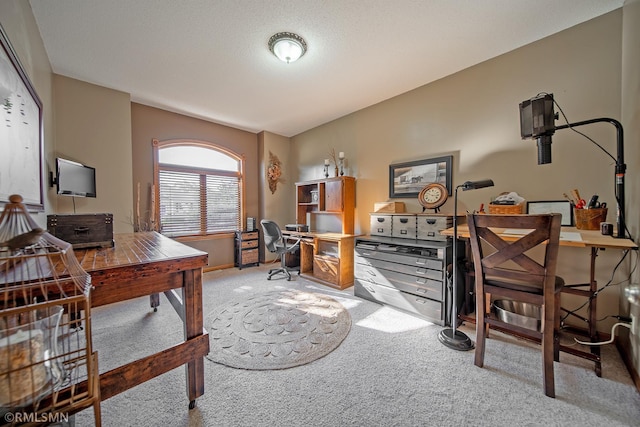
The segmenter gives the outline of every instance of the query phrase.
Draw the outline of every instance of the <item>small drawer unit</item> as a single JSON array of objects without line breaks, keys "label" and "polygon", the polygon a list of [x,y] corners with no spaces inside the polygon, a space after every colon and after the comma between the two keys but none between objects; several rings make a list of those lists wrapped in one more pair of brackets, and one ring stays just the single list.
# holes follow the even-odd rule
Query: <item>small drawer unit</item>
[{"label": "small drawer unit", "polygon": [[441,234],[442,231],[452,227],[453,223],[453,217],[449,215],[439,214],[386,213],[370,213],[370,236],[376,236],[428,241],[435,241],[446,242],[450,238]]},{"label": "small drawer unit", "polygon": [[259,233],[258,229],[251,231],[236,231],[235,241],[234,262],[235,266],[241,269],[248,266],[255,266],[259,265],[260,254]]},{"label": "small drawer unit", "polygon": [[452,252],[451,241],[424,241],[372,236],[364,236],[356,239],[355,252],[355,273],[354,294],[365,299],[394,307],[419,316],[441,325],[448,324],[450,299],[447,293],[447,266],[452,263]]},{"label": "small drawer unit", "polygon": [[392,229],[392,215],[370,214],[370,235],[387,236],[391,237]]},{"label": "small drawer unit", "polygon": [[441,231],[453,227],[453,216],[439,216],[423,215],[417,214],[417,239],[422,240],[427,240],[446,241],[447,237],[441,234]]},{"label": "small drawer unit", "polygon": [[392,220],[392,237],[416,239],[417,233],[416,215],[393,215]]}]

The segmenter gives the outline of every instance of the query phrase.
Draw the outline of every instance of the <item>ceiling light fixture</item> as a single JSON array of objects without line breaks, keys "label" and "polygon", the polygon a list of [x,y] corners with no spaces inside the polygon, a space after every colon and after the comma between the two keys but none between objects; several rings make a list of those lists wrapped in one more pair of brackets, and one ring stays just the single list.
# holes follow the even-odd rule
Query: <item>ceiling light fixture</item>
[{"label": "ceiling light fixture", "polygon": [[294,33],[288,32],[281,32],[275,34],[269,39],[268,44],[270,51],[281,60],[287,63],[294,62],[304,55],[307,49],[306,43],[302,37]]}]

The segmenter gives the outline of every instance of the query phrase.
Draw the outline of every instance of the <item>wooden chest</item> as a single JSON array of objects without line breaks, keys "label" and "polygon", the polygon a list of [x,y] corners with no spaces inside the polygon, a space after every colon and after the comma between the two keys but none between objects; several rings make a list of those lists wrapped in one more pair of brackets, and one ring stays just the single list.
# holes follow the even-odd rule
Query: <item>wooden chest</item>
[{"label": "wooden chest", "polygon": [[74,248],[107,247],[114,247],[113,232],[113,214],[109,213],[97,213],[95,214],[59,214],[47,216],[47,228],[49,232],[56,237],[67,242],[71,243]]}]

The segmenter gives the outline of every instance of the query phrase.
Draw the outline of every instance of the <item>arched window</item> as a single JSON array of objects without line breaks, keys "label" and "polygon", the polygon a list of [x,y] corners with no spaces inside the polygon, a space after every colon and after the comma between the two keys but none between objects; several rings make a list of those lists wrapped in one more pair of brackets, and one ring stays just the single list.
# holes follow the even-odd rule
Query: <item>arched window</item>
[{"label": "arched window", "polygon": [[157,198],[155,206],[159,221],[159,231],[163,234],[170,236],[202,235],[225,232],[233,232],[240,229],[243,215],[244,161],[243,157],[215,144],[202,141],[184,140],[158,141],[154,139],[154,178]]}]

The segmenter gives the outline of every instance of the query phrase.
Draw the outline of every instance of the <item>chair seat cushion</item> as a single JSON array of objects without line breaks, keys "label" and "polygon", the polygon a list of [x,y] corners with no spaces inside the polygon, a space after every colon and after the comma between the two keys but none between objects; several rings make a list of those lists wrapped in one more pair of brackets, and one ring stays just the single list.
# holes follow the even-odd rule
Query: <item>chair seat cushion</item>
[{"label": "chair seat cushion", "polygon": [[[500,278],[500,279],[488,277],[484,280],[487,285],[509,289],[523,292],[527,292],[536,294],[541,295],[543,294],[542,286],[537,286],[528,282],[512,280],[508,281],[504,279]],[[565,283],[564,279],[559,276],[555,276],[555,293],[560,292]]]}]

